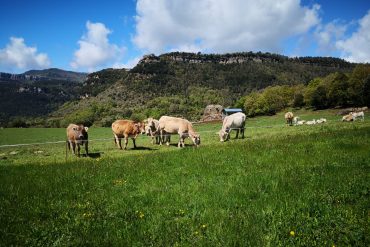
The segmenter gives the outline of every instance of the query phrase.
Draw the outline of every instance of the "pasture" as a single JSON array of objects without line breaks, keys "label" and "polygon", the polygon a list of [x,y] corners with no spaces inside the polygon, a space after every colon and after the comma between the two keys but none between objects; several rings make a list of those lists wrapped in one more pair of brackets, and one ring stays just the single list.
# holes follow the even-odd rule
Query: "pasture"
[{"label": "pasture", "polygon": [[[285,127],[283,112],[275,116],[246,119],[246,139],[232,140],[221,144],[216,133],[221,127],[221,123],[203,124],[193,126],[201,135],[201,146],[195,149],[187,139],[187,148],[179,149],[174,144],[169,147],[152,145],[148,137],[140,136],[137,141],[138,149],[134,150],[130,139],[127,151],[119,150],[114,145],[110,128],[90,128],[89,133],[91,157],[78,158],[71,155],[65,156],[65,129],[0,129],[0,144],[33,143],[62,141],[62,143],[16,147],[1,147],[0,155],[0,246],[16,245],[71,246],[81,245],[104,246],[279,246],[369,246],[370,195],[370,121],[347,123],[340,122],[334,111],[300,112],[296,114],[307,120],[323,117],[328,118],[328,123],[312,126]],[[171,143],[176,144],[179,138],[173,135]]]}]

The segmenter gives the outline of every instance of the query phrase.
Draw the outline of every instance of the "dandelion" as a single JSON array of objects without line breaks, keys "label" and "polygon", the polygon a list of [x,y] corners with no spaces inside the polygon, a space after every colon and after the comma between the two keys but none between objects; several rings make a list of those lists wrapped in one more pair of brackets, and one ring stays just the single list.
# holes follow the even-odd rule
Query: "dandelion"
[{"label": "dandelion", "polygon": [[200,227],[202,227],[204,229],[208,226],[204,224]]},{"label": "dandelion", "polygon": [[290,236],[295,236],[295,232],[294,231],[290,231]]},{"label": "dandelion", "polygon": [[194,234],[197,235],[200,233],[197,231],[195,231]]},{"label": "dandelion", "polygon": [[139,213],[139,218],[143,219],[142,218],[144,217],[144,213],[142,212]]}]

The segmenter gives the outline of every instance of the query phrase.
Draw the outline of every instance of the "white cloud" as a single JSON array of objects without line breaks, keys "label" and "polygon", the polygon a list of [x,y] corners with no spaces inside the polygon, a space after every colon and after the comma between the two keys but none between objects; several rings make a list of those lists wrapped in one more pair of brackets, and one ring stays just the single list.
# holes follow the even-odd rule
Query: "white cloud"
[{"label": "white cloud", "polygon": [[70,65],[75,69],[80,68],[86,68],[90,71],[95,71],[98,67],[107,66],[116,63],[121,59],[125,50],[125,47],[119,47],[115,44],[111,44],[108,39],[108,36],[112,31],[105,27],[105,25],[101,23],[91,23],[89,20],[86,24],[87,34],[83,35],[78,42],[80,47],[74,54],[74,58]]},{"label": "white cloud", "polygon": [[315,40],[316,38],[318,48],[321,55],[326,56],[335,55],[335,54],[338,50],[336,46],[336,41],[343,38],[348,28],[348,24],[341,23],[341,21],[337,20],[335,20],[325,25],[319,25],[316,30],[314,34]]},{"label": "white cloud", "polygon": [[351,37],[336,42],[336,47],[342,51],[342,57],[347,60],[354,62],[370,62],[370,11],[363,17],[363,18],[359,20],[359,27],[357,31],[352,33]]},{"label": "white cloud", "polygon": [[305,33],[320,22],[318,13],[321,6],[315,4],[312,8],[301,6],[299,0],[285,0],[281,1],[271,0],[260,1],[250,0],[180,0],[176,1],[166,0],[137,0],[136,33],[132,41],[139,47],[149,52],[160,53],[165,51],[178,50],[212,52],[229,52],[255,50],[268,51],[280,51],[285,38]]},{"label": "white cloud", "polygon": [[126,68],[130,69],[136,66],[138,63],[142,58],[142,56],[138,57],[136,57],[127,61],[126,63],[116,63],[112,65],[112,68],[120,69],[122,68]]},{"label": "white cloud", "polygon": [[37,53],[37,48],[35,47],[27,46],[23,38],[11,37],[9,42],[4,49],[0,49],[0,67],[4,69],[9,70],[13,72],[19,69],[25,70],[32,69],[40,69],[48,67],[50,65],[50,61],[46,53]]}]

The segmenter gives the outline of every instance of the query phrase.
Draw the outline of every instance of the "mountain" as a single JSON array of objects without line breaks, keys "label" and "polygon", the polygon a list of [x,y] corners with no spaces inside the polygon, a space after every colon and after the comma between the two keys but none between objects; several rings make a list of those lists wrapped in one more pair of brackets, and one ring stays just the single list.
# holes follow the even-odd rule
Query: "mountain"
[{"label": "mountain", "polygon": [[5,125],[9,122],[20,117],[33,118],[41,117],[44,118],[50,113],[55,110],[65,102],[79,99],[81,96],[81,91],[83,88],[83,83],[87,77],[87,73],[81,73],[68,71],[52,68],[53,69],[37,70],[33,70],[20,74],[0,73],[0,125]]},{"label": "mountain", "polygon": [[357,65],[337,58],[325,57],[309,57],[291,58],[277,54],[248,52],[227,54],[210,54],[173,52],[164,54],[159,56],[151,55],[144,56],[134,68],[128,71],[123,69],[110,69],[97,72],[88,76],[81,92],[89,96],[73,102],[68,102],[49,115],[49,121],[59,126],[64,126],[70,122],[82,122],[88,125],[93,124],[107,126],[116,118],[127,118],[138,119],[148,116],[158,117],[165,114],[185,117],[192,120],[199,120],[204,108],[207,104],[220,104],[226,107],[233,106],[239,98],[255,90],[259,90],[271,85],[293,85],[302,84],[307,85],[313,78],[326,76],[334,72],[349,73]]},{"label": "mountain", "polygon": [[46,81],[53,81],[58,80],[65,81],[82,82],[86,79],[87,75],[87,73],[75,72],[71,71],[67,71],[55,68],[49,68],[51,69],[37,70],[31,70],[21,74],[12,74],[8,73],[0,72],[0,79],[3,80],[9,80],[32,81],[37,81],[41,80]]}]

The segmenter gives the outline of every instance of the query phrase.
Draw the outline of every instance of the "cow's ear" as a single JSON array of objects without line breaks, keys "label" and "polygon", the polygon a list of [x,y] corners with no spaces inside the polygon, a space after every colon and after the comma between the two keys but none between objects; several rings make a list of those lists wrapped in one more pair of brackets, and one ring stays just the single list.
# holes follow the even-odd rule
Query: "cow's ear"
[{"label": "cow's ear", "polygon": [[84,127],[85,131],[87,132],[89,128],[88,127]]}]

